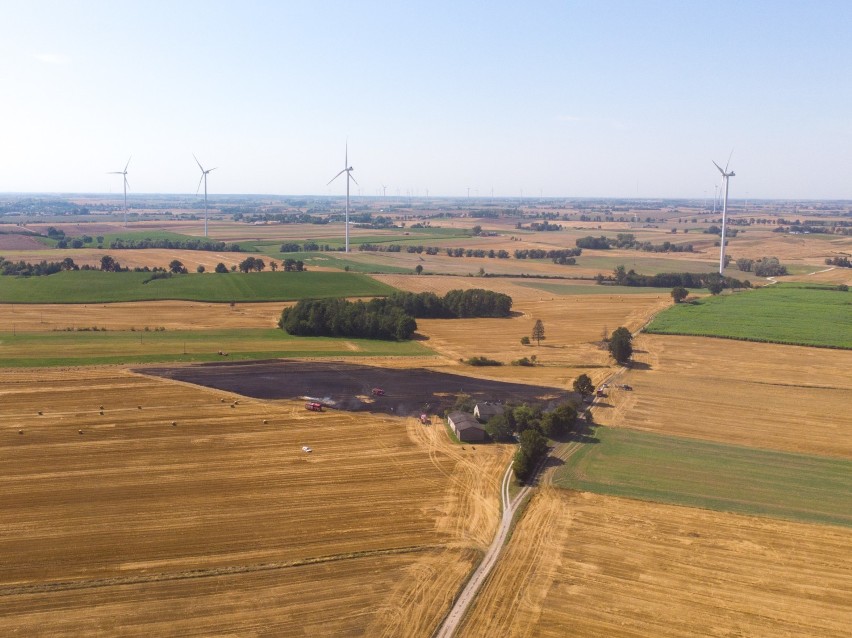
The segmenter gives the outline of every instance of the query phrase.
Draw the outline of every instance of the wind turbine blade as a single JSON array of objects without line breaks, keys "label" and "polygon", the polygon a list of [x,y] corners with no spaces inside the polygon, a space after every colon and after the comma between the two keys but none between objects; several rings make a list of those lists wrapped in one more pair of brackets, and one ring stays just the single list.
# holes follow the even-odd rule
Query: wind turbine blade
[{"label": "wind turbine blade", "polygon": [[196,192],[196,196],[199,193],[201,184],[204,179],[204,175],[202,172],[202,175],[199,181],[198,186]]},{"label": "wind turbine blade", "polygon": [[215,167],[210,169],[204,172],[209,173],[215,170],[217,170],[215,169],[219,167]]},{"label": "wind turbine blade", "polygon": [[128,160],[128,161],[125,167],[124,171],[125,175],[129,166],[129,164],[132,158],[132,155]]},{"label": "wind turbine blade", "polygon": [[724,177],[725,173],[725,172],[714,160],[713,163]]},{"label": "wind turbine blade", "polygon": [[344,170],[342,170],[333,178],[328,182],[327,183],[326,185],[329,185],[334,181],[342,174],[347,171],[345,170],[345,168]]},{"label": "wind turbine blade", "polygon": [[202,172],[204,171],[203,167],[200,163],[195,155],[193,153],[193,157],[198,165]]},{"label": "wind turbine blade", "polygon": [[125,186],[129,189],[130,189],[130,185],[128,180],[127,179],[125,175],[124,180]]},{"label": "wind turbine blade", "polygon": [[122,172],[107,172],[107,174],[122,174],[122,175],[126,173]]},{"label": "wind turbine blade", "polygon": [[726,164],[725,171],[723,172],[727,173],[731,158],[733,153],[733,148],[729,156],[728,161]]},{"label": "wind turbine blade", "polygon": [[348,164],[348,139],[346,140],[345,149],[345,159],[344,166],[346,167],[350,166]]},{"label": "wind turbine blade", "polygon": [[356,185],[360,185],[358,183],[352,175],[350,171],[349,173],[347,170],[349,179],[351,179]]}]

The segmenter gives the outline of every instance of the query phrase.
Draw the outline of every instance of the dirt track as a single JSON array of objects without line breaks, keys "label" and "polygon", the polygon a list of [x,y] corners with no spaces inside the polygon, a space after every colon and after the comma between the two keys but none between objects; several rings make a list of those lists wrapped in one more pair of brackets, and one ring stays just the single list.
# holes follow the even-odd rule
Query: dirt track
[{"label": "dirt track", "polygon": [[[416,368],[404,369],[389,369],[338,362],[275,360],[276,361],[220,363],[183,367],[138,369],[145,374],[178,380],[260,399],[301,399],[307,397],[318,399],[329,407],[351,411],[367,411],[401,416],[416,415],[422,412],[439,413],[453,405],[457,394],[466,393],[479,400],[532,402],[562,400],[567,399],[567,393],[554,388],[480,379]],[[370,392],[374,386],[386,390],[386,396],[373,397]]]}]

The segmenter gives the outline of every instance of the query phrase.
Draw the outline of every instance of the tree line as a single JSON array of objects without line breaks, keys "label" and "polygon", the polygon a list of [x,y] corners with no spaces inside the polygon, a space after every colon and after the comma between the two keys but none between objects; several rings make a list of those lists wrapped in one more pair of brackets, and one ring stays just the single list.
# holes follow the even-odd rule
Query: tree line
[{"label": "tree line", "polygon": [[619,265],[614,271],[612,276],[606,277],[601,274],[597,275],[596,280],[599,284],[613,283],[617,285],[640,287],[649,287],[672,288],[676,287],[693,288],[708,288],[711,292],[718,287],[718,292],[725,288],[735,289],[744,288],[751,288],[751,283],[747,280],[741,281],[731,277],[723,277],[717,273],[661,273],[653,275],[642,275],[637,273],[632,269],[627,271],[623,265]]},{"label": "tree line", "polygon": [[202,239],[195,239],[179,240],[160,238],[128,239],[115,238],[110,243],[110,248],[115,249],[174,249],[204,251],[231,252],[242,252],[241,247],[236,243],[219,242]]},{"label": "tree line", "polygon": [[638,250],[646,252],[694,252],[693,244],[677,244],[667,241],[660,244],[654,244],[649,241],[638,241],[632,233],[619,233],[614,239],[602,235],[598,237],[589,236],[578,238],[575,242],[577,247],[583,249],[606,250],[613,248]]},{"label": "tree line", "polygon": [[511,311],[512,299],[508,295],[480,289],[467,290],[452,290],[442,297],[429,293],[394,293],[386,298],[352,302],[344,299],[301,300],[294,306],[283,310],[278,326],[290,334],[304,336],[323,336],[399,340],[410,339],[417,327],[415,318],[507,317]]},{"label": "tree line", "polygon": [[401,292],[392,293],[387,299],[394,305],[400,307],[406,312],[416,318],[466,318],[481,317],[502,318],[510,316],[513,300],[509,295],[482,289],[457,290],[450,290],[442,297],[430,292],[419,293]]}]

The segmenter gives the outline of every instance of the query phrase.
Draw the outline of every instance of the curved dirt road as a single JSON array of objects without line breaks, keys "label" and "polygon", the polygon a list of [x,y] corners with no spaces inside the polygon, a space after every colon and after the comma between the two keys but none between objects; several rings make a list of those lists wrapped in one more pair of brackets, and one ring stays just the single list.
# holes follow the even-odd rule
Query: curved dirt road
[{"label": "curved dirt road", "polygon": [[502,516],[499,527],[489,548],[483,559],[456,600],[452,608],[435,634],[435,638],[449,638],[455,634],[460,623],[484,582],[492,570],[507,539],[515,512],[518,506],[531,488],[530,484],[526,485],[511,499],[509,493],[509,486],[512,479],[512,467],[511,462],[503,477],[501,487]]}]

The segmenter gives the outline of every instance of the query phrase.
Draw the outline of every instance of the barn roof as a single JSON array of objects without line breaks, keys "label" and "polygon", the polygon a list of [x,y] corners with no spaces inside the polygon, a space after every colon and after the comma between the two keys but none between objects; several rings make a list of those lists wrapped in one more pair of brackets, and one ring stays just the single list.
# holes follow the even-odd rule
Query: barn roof
[{"label": "barn roof", "polygon": [[448,415],[448,417],[453,423],[457,431],[472,428],[483,429],[481,425],[476,421],[472,414],[465,412],[453,412]]}]

